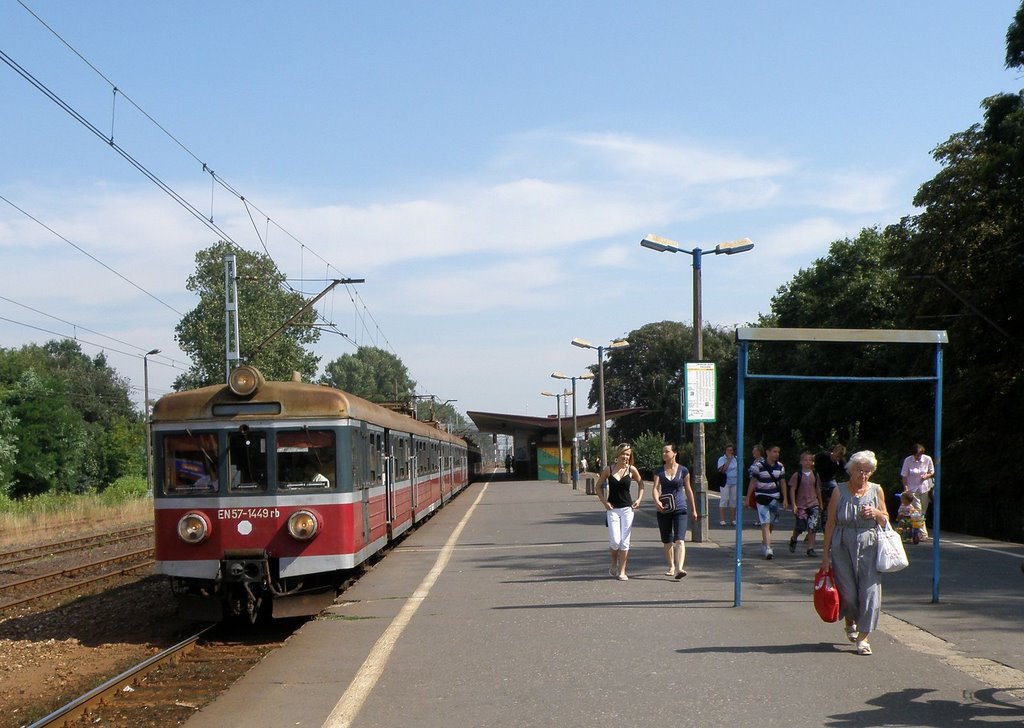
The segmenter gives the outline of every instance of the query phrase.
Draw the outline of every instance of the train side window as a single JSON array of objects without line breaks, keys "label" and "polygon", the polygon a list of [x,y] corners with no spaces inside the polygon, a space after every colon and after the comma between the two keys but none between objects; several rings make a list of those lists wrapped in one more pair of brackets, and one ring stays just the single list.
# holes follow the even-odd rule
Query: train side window
[{"label": "train side window", "polygon": [[238,431],[228,432],[228,457],[229,491],[238,492],[266,491],[268,482],[267,433],[254,431],[243,425]]},{"label": "train side window", "polygon": [[169,434],[163,437],[163,493],[174,494],[216,493],[219,489],[218,456],[218,444],[217,435],[213,433],[187,434]]},{"label": "train side window", "polygon": [[303,430],[296,432],[278,432],[276,438],[277,468],[277,483],[279,489],[325,490],[331,488],[335,482],[336,468],[336,444],[334,430]]}]

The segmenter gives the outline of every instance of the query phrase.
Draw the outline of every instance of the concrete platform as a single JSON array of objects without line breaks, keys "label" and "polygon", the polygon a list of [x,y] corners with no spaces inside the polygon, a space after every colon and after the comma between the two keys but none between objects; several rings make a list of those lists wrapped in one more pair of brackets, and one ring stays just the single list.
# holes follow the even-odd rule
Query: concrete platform
[{"label": "concrete platform", "polygon": [[873,657],[857,656],[838,626],[821,623],[811,606],[811,580],[819,561],[786,549],[792,515],[776,529],[774,561],[759,559],[759,530],[745,528],[742,607],[734,607],[734,531],[712,527],[713,542],[687,545],[686,579],[668,579],[649,495],[635,522],[628,582],[610,578],[604,517],[596,498],[554,482],[496,480],[474,485],[403,542],[319,619],[308,623],[225,694],[186,723],[191,728],[314,726],[618,726],[935,726],[1024,724],[1024,547],[943,533],[941,603],[931,604],[931,545],[910,546],[911,568],[886,577],[881,630],[872,635]]}]

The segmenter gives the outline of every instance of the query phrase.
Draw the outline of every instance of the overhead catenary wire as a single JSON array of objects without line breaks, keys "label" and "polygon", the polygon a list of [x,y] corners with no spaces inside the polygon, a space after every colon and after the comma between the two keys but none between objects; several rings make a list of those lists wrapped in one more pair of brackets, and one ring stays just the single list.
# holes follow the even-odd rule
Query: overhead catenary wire
[{"label": "overhead catenary wire", "polygon": [[[263,212],[259,207],[248,200],[187,146],[137,103],[22,0],[17,0],[22,7],[108,85],[113,95],[111,111],[111,131],[108,138],[88,120],[1,50],[0,58],[56,104],[100,138],[141,173],[224,240],[242,251],[243,247],[215,222],[213,213],[214,197],[211,187],[210,213],[208,217],[118,144],[114,140],[116,97],[121,96],[184,152],[202,166],[202,171],[211,176],[211,186],[215,183],[234,196],[244,205],[261,245],[276,269],[281,272],[268,248],[269,226],[271,222],[293,240],[308,250],[327,265],[329,279],[331,267],[343,278],[349,277]],[[355,314],[361,325],[356,327],[357,337],[360,330],[370,334],[370,327],[365,324],[368,317],[376,334],[375,345],[382,339],[390,351],[397,356],[396,351],[358,292],[350,289],[349,294]],[[261,236],[252,215],[252,209],[264,216],[267,221],[267,236]],[[317,316],[323,320],[326,327],[336,329],[336,325],[317,312]],[[358,348],[358,341],[341,332],[336,331]],[[295,291],[287,284],[287,278],[281,273],[283,284],[289,291]],[[362,304],[362,311],[356,301]]]},{"label": "overhead catenary wire", "polygon": [[139,285],[115,269],[64,236],[1,194],[0,195],[1,200],[69,245],[77,250],[133,287],[180,316],[184,316],[184,314],[162,299]]}]

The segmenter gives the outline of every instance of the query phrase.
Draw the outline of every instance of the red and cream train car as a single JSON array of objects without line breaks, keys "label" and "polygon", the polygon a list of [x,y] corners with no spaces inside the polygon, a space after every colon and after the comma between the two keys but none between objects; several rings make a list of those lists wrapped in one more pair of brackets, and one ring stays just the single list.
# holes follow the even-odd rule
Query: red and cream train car
[{"label": "red and cream train car", "polygon": [[271,605],[273,617],[316,613],[333,599],[341,574],[367,560],[418,521],[435,511],[469,483],[472,455],[466,441],[439,429],[333,388],[298,381],[270,382],[251,366],[238,367],[227,384],[166,395],[154,405],[152,424],[157,571],[169,576],[187,614],[211,618],[246,615],[252,620]]}]

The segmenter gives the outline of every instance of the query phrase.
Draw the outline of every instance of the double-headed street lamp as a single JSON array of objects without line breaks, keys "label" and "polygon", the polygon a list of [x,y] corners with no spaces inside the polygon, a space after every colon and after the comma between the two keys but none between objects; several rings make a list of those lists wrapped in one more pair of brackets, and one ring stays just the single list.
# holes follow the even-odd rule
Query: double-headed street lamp
[{"label": "double-headed street lamp", "polygon": [[147,495],[152,495],[153,490],[152,479],[152,465],[151,442],[150,419],[149,389],[148,384],[148,357],[161,353],[159,349],[153,349],[143,354],[144,370],[144,419],[145,435]]},{"label": "double-headed street lamp", "polygon": [[572,452],[573,460],[571,471],[572,475],[572,484],[574,490],[578,489],[579,469],[579,454],[577,418],[576,387],[576,379],[593,379],[595,375],[591,372],[587,372],[578,376],[569,376],[557,371],[551,374],[551,378],[562,379],[570,379],[572,383],[572,392],[573,444]]},{"label": "double-headed street lamp", "polygon": [[614,341],[606,346],[596,346],[582,339],[576,338],[571,341],[572,345],[582,348],[596,349],[598,353],[598,374],[600,431],[602,467],[608,466],[608,456],[607,427],[605,411],[605,393],[603,367],[605,350],[619,349],[629,347],[629,342],[623,339]]},{"label": "double-headed street lamp", "polygon": [[559,464],[558,477],[559,483],[564,482],[564,469],[562,427],[562,417],[561,398],[567,394],[567,392],[557,393],[553,393],[543,390],[542,395],[556,398],[556,414],[558,426],[558,456]]},{"label": "double-headed street lamp", "polygon": [[[701,264],[702,254],[731,255],[748,251],[755,247],[748,237],[716,245],[714,249],[705,251],[700,248],[684,249],[676,242],[653,234],[648,234],[641,240],[641,246],[660,252],[681,252],[691,255],[693,271],[693,299],[694,359],[698,362],[703,359]],[[700,518],[694,523],[693,540],[700,543],[706,540],[708,531],[707,487],[704,475],[705,445],[703,422],[695,422],[693,431],[694,453],[693,473],[694,479],[694,487]]]}]

